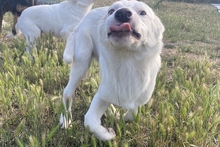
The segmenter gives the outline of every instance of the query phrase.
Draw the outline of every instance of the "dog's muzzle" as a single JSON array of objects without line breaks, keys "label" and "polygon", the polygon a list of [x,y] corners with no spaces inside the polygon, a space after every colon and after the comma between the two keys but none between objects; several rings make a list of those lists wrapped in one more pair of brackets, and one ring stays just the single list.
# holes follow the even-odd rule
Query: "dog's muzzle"
[{"label": "dog's muzzle", "polygon": [[116,25],[114,25],[110,26],[110,32],[108,33],[108,37],[112,36],[115,37],[121,38],[123,37],[132,36],[138,40],[141,38],[141,34],[139,33],[133,28],[132,27],[130,23],[132,20],[133,15],[131,11],[130,10],[126,8],[122,8],[122,9],[117,10],[114,15],[115,20],[119,23]]},{"label": "dog's muzzle", "polygon": [[122,23],[127,22],[129,22],[132,16],[132,12],[128,9],[127,8],[124,8],[117,10],[115,14],[115,19],[120,22]]}]

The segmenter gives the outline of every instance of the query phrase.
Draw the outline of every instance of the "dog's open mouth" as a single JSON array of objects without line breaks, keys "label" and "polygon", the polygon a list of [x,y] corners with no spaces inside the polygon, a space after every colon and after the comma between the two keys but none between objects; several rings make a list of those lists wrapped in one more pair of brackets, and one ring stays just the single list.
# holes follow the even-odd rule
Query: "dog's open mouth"
[{"label": "dog's open mouth", "polygon": [[135,31],[135,29],[132,29],[129,23],[121,23],[123,24],[112,26],[110,28],[110,32],[108,33],[108,37],[113,36],[120,37],[118,38],[125,37],[130,36],[130,35],[139,40],[141,38],[141,34]]}]

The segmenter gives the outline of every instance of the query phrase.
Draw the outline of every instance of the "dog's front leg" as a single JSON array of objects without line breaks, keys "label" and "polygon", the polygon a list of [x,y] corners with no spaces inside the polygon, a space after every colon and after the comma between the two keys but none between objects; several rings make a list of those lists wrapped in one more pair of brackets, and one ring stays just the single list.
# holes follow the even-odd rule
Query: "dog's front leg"
[{"label": "dog's front leg", "polygon": [[[61,128],[67,128],[70,124],[72,119],[72,115],[71,110],[73,99],[75,96],[75,91],[79,83],[85,75],[87,70],[89,67],[91,60],[90,56],[87,57],[87,59],[85,55],[83,58],[83,60],[78,60],[78,58],[75,58],[75,63],[72,63],[71,67],[69,80],[67,85],[64,90],[63,95],[63,104],[66,112],[65,113],[61,113],[60,118],[60,122]],[[67,108],[67,102],[69,102],[68,110]]]},{"label": "dog's front leg", "polygon": [[[70,71],[70,76],[69,81],[67,85],[64,90],[63,95],[63,104],[66,112],[64,113],[66,114],[61,113],[60,118],[61,129],[62,128],[67,128],[70,124],[72,119],[72,115],[71,110],[73,99],[75,95],[75,91],[77,86],[84,76],[85,75],[91,61],[91,59],[88,59],[88,60],[84,62],[80,62],[76,61],[76,63],[72,63]],[[67,109],[67,101],[69,101],[69,105]]]},{"label": "dog's front leg", "polygon": [[89,127],[90,131],[91,132],[99,139],[104,141],[106,140],[110,140],[114,139],[115,135],[115,133],[113,129],[111,128],[106,128],[101,125],[101,118],[104,113],[109,106],[111,104],[101,99],[99,93],[97,92],[94,97],[91,104],[89,109],[85,116],[85,118],[84,123],[85,127]]}]

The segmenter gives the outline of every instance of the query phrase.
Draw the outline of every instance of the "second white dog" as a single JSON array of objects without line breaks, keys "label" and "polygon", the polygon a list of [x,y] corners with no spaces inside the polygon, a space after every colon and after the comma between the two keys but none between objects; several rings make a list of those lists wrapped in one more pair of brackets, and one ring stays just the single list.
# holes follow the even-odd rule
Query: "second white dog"
[{"label": "second white dog", "polygon": [[64,38],[62,39],[67,39],[69,35],[85,15],[90,11],[95,0],[66,0],[68,1],[61,2],[57,4],[49,5],[41,5],[30,7],[24,10],[19,19],[16,25],[16,29],[21,31],[24,36],[26,40],[27,46],[26,51],[30,52],[32,48],[35,43],[34,41],[41,36],[41,33],[48,33],[50,32],[57,36]]},{"label": "second white dog", "polygon": [[92,57],[97,57],[100,65],[101,75],[101,82],[97,92],[94,97],[88,111],[85,116],[84,125],[89,128],[92,133],[99,139],[104,140],[112,140],[115,136],[115,131],[111,128],[106,128],[101,125],[101,118],[104,113],[111,103],[122,107],[128,110],[124,115],[124,120],[133,120],[134,118],[133,114],[137,114],[139,105],[140,106],[147,103],[151,97],[155,85],[157,74],[161,65],[161,59],[160,55],[163,45],[162,39],[163,37],[164,27],[159,19],[152,10],[151,8],[144,3],[134,0],[122,0],[117,2],[116,2],[111,6],[92,10],[81,22],[70,36],[67,42],[64,54],[64,60],[68,63],[72,63],[69,81],[63,93],[63,101],[65,109],[67,100],[69,100],[69,105],[67,113],[65,115],[61,114],[60,121],[62,127],[67,127],[69,123],[68,115],[72,118],[71,111],[72,99],[74,96],[74,92],[80,81],[84,76],[91,63]]}]

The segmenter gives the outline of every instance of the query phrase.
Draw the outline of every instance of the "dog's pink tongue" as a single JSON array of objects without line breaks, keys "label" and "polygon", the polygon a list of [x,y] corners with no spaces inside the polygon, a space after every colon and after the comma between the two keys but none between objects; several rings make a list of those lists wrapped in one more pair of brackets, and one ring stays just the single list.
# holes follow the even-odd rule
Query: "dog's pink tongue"
[{"label": "dog's pink tongue", "polygon": [[111,25],[110,30],[113,31],[129,31],[130,32],[131,31],[131,27],[129,23],[122,23],[121,25],[117,26],[118,25],[112,26]]}]

